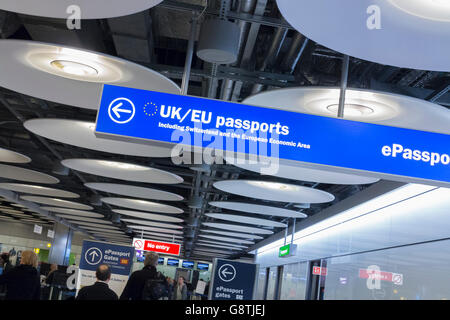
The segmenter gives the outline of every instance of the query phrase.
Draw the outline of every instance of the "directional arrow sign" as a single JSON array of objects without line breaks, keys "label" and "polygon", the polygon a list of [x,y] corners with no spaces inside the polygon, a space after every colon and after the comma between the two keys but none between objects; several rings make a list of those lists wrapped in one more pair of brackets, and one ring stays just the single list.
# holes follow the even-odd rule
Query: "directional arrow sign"
[{"label": "directional arrow sign", "polygon": [[96,251],[92,251],[89,255],[90,255],[92,259],[91,258],[92,263],[95,259],[95,258],[99,256],[97,252]]},{"label": "directional arrow sign", "polygon": [[135,114],[135,107],[133,102],[129,99],[122,97],[115,99],[109,104],[108,112],[110,119],[116,123],[120,124],[124,124],[132,120]]},{"label": "directional arrow sign", "polygon": [[221,266],[218,273],[219,273],[219,277],[222,281],[229,282],[233,280],[235,278],[236,274],[236,269],[230,264],[225,264]]},{"label": "directional arrow sign", "polygon": [[85,255],[85,259],[87,263],[91,265],[95,265],[99,263],[100,263],[101,259],[102,261],[103,255],[99,248],[93,247],[86,251]]},{"label": "directional arrow sign", "polygon": [[112,110],[117,117],[118,118],[122,117],[120,116],[120,112],[127,113],[132,113],[132,111],[130,110],[124,109],[120,109],[120,108],[123,104],[124,103],[120,103],[116,105],[117,106],[112,107]]}]

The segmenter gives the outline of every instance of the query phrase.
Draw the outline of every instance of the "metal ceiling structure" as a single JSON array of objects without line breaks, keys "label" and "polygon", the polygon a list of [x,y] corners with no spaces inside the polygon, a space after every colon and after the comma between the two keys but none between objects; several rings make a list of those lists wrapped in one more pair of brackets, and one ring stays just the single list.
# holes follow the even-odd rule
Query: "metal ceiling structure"
[{"label": "metal ceiling structure", "polygon": [[[109,54],[143,65],[157,71],[181,85],[185,72],[184,68],[193,16],[199,25],[195,30],[199,30],[203,19],[219,16],[237,23],[241,30],[241,36],[238,60],[230,65],[215,65],[203,61],[193,55],[192,65],[189,75],[188,94],[192,95],[238,102],[256,93],[277,88],[307,86],[340,86],[342,54],[326,48],[306,38],[291,27],[281,16],[274,0],[176,0],[166,0],[157,6],[146,11],[128,16],[108,19],[83,20],[81,30],[67,30],[66,20],[35,17],[0,11],[0,37],[4,39],[23,39],[72,46]],[[175,204],[185,211],[182,215],[184,219],[183,256],[194,258],[202,222],[210,222],[214,220],[205,216],[204,212],[223,212],[219,209],[208,205],[209,201],[231,200],[251,202],[297,210],[296,203],[281,203],[251,199],[229,194],[212,187],[215,181],[235,179],[262,179],[259,174],[228,165],[214,165],[192,169],[193,165],[175,165],[168,158],[147,158],[116,155],[75,147],[45,139],[29,132],[21,125],[27,120],[37,118],[56,118],[95,121],[96,115],[95,111],[50,102],[0,88],[0,146],[25,154],[31,158],[33,162],[19,166],[51,174],[61,160],[72,158],[89,158],[131,162],[175,173],[184,179],[184,183],[172,185],[160,185],[144,183],[127,183],[136,186],[145,186],[176,193],[184,197],[183,201]],[[350,58],[348,77],[348,87],[380,90],[408,95],[450,107],[450,74],[418,70],[403,69]],[[109,194],[84,187],[85,182],[118,182],[113,179],[71,171],[66,175],[58,175],[60,188],[78,193],[82,202],[94,204],[96,212],[100,212],[131,236],[132,232],[106,204],[98,203],[98,196],[109,196]],[[331,203],[306,205],[302,212],[311,216],[369,186],[332,185],[303,182],[266,176],[264,180],[308,186],[332,193],[337,198]],[[274,221],[292,223],[288,218],[270,217]],[[242,257],[247,255],[245,250],[234,253],[232,257]],[[197,40],[197,32],[192,36]],[[282,231],[275,227],[274,232]]]}]

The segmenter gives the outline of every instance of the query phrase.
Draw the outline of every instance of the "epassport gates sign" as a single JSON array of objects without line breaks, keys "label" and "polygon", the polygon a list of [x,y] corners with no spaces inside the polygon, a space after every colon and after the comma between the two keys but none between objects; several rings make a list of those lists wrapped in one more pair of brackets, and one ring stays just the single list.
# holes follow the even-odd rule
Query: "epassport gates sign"
[{"label": "epassport gates sign", "polygon": [[104,85],[100,106],[97,117],[96,134],[105,137],[112,137],[118,139],[131,139],[136,142],[152,141],[213,149],[274,158],[293,163],[298,162],[322,169],[332,167],[338,171],[346,173],[359,173],[364,172],[370,175],[397,181],[426,183],[450,187],[450,136],[448,135],[325,117],[195,97],[178,95],[113,86]]},{"label": "epassport gates sign", "polygon": [[247,263],[223,259],[215,258],[212,273],[212,277],[210,286],[209,297],[210,300],[253,300],[256,287],[258,268],[258,264]]}]

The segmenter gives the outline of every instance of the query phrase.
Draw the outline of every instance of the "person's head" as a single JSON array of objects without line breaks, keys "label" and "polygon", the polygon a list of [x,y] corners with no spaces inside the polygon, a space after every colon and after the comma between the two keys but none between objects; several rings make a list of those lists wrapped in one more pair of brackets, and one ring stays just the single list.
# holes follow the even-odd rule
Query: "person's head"
[{"label": "person's head", "polygon": [[111,271],[108,265],[104,264],[102,264],[98,266],[96,272],[96,277],[98,280],[107,282],[110,280],[111,276]]},{"label": "person's head", "polygon": [[184,284],[185,280],[186,279],[182,276],[179,276],[178,280],[178,284],[181,286]]},{"label": "person's head", "polygon": [[51,264],[50,267],[50,271],[56,271],[58,269],[58,265],[56,264]]},{"label": "person's head", "polygon": [[156,267],[158,263],[159,256],[157,253],[153,252],[150,252],[146,254],[144,262],[144,266],[152,266]]},{"label": "person's head", "polygon": [[36,268],[38,264],[38,258],[35,252],[30,250],[27,250],[22,252],[20,263],[22,265],[29,265]]},{"label": "person's head", "polygon": [[1,264],[5,264],[9,262],[9,255],[6,253],[2,253],[0,257],[0,262]]}]

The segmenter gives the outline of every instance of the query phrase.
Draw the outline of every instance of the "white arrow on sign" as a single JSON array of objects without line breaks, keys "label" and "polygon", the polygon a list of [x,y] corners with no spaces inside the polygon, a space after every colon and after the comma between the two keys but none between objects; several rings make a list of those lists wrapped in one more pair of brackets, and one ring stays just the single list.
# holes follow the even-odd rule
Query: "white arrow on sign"
[{"label": "white arrow on sign", "polygon": [[95,265],[101,262],[103,255],[101,250],[95,247],[92,247],[85,252],[85,261],[90,265]]},{"label": "white arrow on sign", "polygon": [[97,256],[98,258],[98,253],[96,251],[92,251],[89,255],[90,255],[92,259],[91,260],[93,263],[95,259]]},{"label": "white arrow on sign", "polygon": [[226,278],[228,277],[227,274],[233,274],[233,272],[228,272],[228,268],[226,268],[221,271],[223,272],[221,272],[223,277]]},{"label": "white arrow on sign", "polygon": [[117,106],[112,107],[112,111],[113,111],[117,118],[120,118],[120,112],[127,113],[132,113],[132,111],[131,110],[121,109],[120,108],[123,104],[122,102],[116,105]]},{"label": "white arrow on sign", "polygon": [[229,264],[224,264],[219,268],[218,273],[220,279],[225,282],[229,282],[233,280],[236,276],[236,270],[233,265]]},{"label": "white arrow on sign", "polygon": [[[124,97],[120,97],[115,99],[109,104],[108,111],[109,116],[112,121],[118,124],[123,124],[127,123],[133,119],[135,114],[135,107],[132,101]],[[125,105],[127,109],[122,109],[120,108]]]}]

